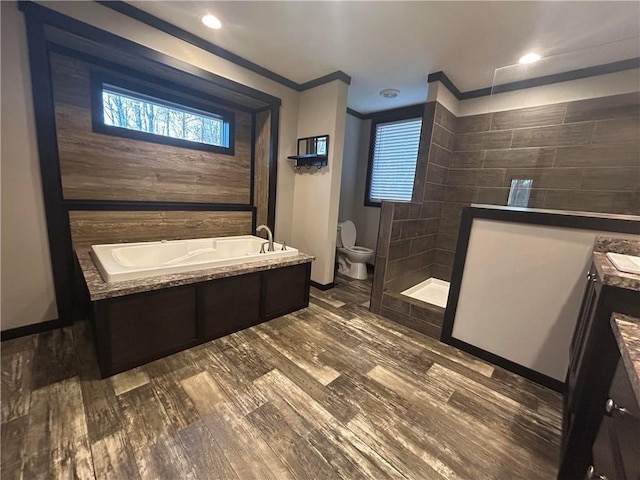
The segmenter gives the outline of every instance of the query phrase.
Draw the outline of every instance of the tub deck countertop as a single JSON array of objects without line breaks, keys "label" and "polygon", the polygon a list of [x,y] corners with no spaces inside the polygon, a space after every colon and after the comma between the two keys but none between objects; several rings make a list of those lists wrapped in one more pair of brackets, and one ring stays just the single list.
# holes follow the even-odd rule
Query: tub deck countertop
[{"label": "tub deck countertop", "polygon": [[223,266],[183,273],[156,276],[140,279],[108,283],[103,280],[88,250],[77,249],[76,254],[89,291],[90,300],[95,301],[132,294],[179,286],[262,271],[311,262],[315,257],[302,253],[295,256],[250,262],[245,264]]}]

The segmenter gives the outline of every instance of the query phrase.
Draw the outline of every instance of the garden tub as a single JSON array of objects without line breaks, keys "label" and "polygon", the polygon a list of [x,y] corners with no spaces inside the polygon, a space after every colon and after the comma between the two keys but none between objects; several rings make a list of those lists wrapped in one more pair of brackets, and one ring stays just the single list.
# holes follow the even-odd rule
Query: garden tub
[{"label": "garden tub", "polygon": [[[244,235],[238,236],[181,240],[94,245],[91,247],[93,259],[104,281],[108,283],[208,269],[217,267],[241,264],[298,255],[297,249],[274,242],[274,251],[267,251],[266,240],[256,236]],[[260,254],[263,243],[265,252]]]}]

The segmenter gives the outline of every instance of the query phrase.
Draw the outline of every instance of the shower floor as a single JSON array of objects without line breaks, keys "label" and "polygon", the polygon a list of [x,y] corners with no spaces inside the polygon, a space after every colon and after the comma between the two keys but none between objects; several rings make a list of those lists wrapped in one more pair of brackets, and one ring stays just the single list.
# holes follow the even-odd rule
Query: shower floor
[{"label": "shower floor", "polygon": [[445,308],[446,307],[450,283],[434,278],[430,278],[408,289],[401,292],[404,295],[429,303]]}]

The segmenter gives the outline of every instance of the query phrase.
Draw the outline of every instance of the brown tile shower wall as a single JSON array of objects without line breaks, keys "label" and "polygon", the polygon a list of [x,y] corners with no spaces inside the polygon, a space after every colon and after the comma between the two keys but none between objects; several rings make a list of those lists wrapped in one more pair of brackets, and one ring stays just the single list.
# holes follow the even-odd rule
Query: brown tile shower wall
[{"label": "brown tile shower wall", "polygon": [[457,118],[454,124],[455,136],[446,178],[440,221],[431,273],[438,278],[450,280],[456,241],[462,208],[473,203],[506,205],[512,179],[533,179],[533,184],[528,207],[626,214],[640,214],[640,94],[634,93],[608,97]]},{"label": "brown tile shower wall", "polygon": [[447,168],[454,140],[455,117],[437,103],[427,103],[424,111],[422,132],[412,199],[411,203],[384,202],[381,211],[375,274],[371,300],[371,310],[384,316],[436,338],[440,338],[443,310],[437,307],[430,309],[428,305],[397,293],[430,277],[435,254]]},{"label": "brown tile shower wall", "polygon": [[512,178],[533,178],[529,207],[631,214],[640,214],[640,94],[634,93],[603,98],[457,118],[439,103],[426,103],[412,203],[384,202],[381,212],[375,274],[371,300],[371,310],[438,339],[442,313],[434,311],[425,319],[419,304],[396,293],[431,277],[450,281],[459,224],[463,207],[476,203],[506,205]]},{"label": "brown tile shower wall", "polygon": [[[419,151],[412,202],[408,203],[394,203],[393,213],[387,239],[378,247],[380,252],[386,252],[386,259],[384,289],[398,292],[418,283],[431,276],[431,266],[434,261],[441,211],[441,207],[448,164],[454,139],[453,130],[456,118],[440,105],[435,103],[428,103],[425,107],[422,136]],[[381,222],[390,220],[382,215]]]}]

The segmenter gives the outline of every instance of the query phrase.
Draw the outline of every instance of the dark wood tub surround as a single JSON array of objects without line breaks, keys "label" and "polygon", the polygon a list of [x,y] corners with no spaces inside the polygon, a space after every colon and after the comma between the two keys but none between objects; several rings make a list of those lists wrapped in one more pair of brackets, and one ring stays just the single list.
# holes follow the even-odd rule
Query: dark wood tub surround
[{"label": "dark wood tub surround", "polygon": [[411,313],[410,303],[396,294],[430,277],[451,281],[463,208],[473,203],[506,205],[512,178],[533,178],[529,207],[615,214],[640,214],[640,92],[463,117],[457,117],[436,101],[425,105],[412,202],[382,202],[375,271],[371,301],[372,311],[417,327],[439,338],[439,322],[419,323]]},{"label": "dark wood tub surround", "polygon": [[[253,233],[257,220],[274,227],[278,127],[280,99],[240,84],[30,2],[20,2],[26,20],[41,172],[53,273],[60,323],[66,325],[79,317],[74,292],[74,248],[94,243],[209,237]],[[92,130],[92,75],[104,75],[141,85],[232,114],[234,121],[233,155],[159,144],[99,133]]]},{"label": "dark wood tub surround", "polygon": [[89,253],[85,251],[78,251],[78,262],[86,283],[86,302],[92,302],[83,309],[92,317],[99,364],[103,377],[110,376],[215,338],[223,336],[306,307],[309,299],[311,257],[306,254],[239,265],[219,267],[206,270],[120,282],[108,283],[103,281]]}]

